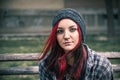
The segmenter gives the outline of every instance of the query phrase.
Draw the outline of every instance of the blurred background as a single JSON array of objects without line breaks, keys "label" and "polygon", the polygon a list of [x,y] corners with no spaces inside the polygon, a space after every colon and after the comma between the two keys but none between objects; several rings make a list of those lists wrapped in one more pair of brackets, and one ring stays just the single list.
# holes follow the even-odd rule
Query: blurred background
[{"label": "blurred background", "polygon": [[[0,32],[1,34],[6,33],[39,33],[43,31],[50,31],[51,27],[51,22],[53,17],[55,13],[58,9],[67,8],[74,8],[78,10],[81,14],[85,20],[87,27],[87,33],[90,34],[98,34],[102,33],[105,34],[108,32],[112,35],[116,35],[120,34],[120,29],[119,25],[120,21],[120,1],[118,0],[99,0],[101,1],[95,0],[74,0],[76,1],[70,0],[1,0],[0,3]],[[109,24],[106,22],[110,22]],[[109,25],[108,27],[106,26]],[[111,20],[108,20],[109,19]]]},{"label": "blurred background", "polygon": [[[56,11],[63,8],[73,8],[78,10],[81,14],[85,21],[87,29],[86,43],[90,46],[89,47],[96,51],[103,52],[120,52],[120,0],[0,0],[0,54],[4,54],[23,53],[40,53],[40,52],[45,40],[51,31],[51,27],[52,27],[51,23],[54,15],[55,15]],[[0,75],[0,80],[16,80],[17,77],[17,80],[39,80],[39,75],[14,75],[4,76]],[[32,62],[34,63],[28,62],[17,62],[13,63],[9,62],[1,62],[0,68],[1,67],[12,67],[20,65],[21,66],[38,65],[38,62]]]}]

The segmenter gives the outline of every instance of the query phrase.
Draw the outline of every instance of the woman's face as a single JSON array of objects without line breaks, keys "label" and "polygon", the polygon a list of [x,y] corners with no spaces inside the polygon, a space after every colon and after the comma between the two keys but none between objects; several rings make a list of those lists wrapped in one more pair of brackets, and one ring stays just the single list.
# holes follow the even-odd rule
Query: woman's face
[{"label": "woman's face", "polygon": [[79,41],[79,39],[82,39],[78,37],[80,36],[81,38],[81,33],[79,36],[78,28],[76,23],[70,19],[63,19],[59,22],[57,30],[57,40],[59,44],[61,47],[61,49],[62,47],[65,52],[66,53],[74,49],[78,43]]}]

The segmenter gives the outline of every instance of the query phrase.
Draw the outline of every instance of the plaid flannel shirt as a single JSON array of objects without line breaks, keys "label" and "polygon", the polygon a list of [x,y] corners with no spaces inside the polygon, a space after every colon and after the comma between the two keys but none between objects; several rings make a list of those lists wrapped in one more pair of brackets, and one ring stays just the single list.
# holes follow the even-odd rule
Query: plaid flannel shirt
[{"label": "plaid flannel shirt", "polygon": [[[103,57],[99,56],[101,55],[96,54],[96,52],[92,50],[86,45],[85,46],[87,50],[88,55],[87,59],[85,72],[84,79],[81,80],[113,80],[113,70],[110,62],[107,58]],[[45,65],[45,61],[43,59],[41,62],[40,60],[39,68],[40,80],[56,80],[56,77],[54,73],[47,70],[46,69],[44,66]],[[66,76],[66,80],[70,80],[67,78]]]}]

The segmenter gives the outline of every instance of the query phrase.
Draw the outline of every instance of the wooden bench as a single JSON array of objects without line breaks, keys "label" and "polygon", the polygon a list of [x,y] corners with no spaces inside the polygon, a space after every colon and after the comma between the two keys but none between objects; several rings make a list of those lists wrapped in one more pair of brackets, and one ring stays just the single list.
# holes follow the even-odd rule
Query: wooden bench
[{"label": "wooden bench", "polygon": [[[38,65],[34,66],[21,67],[17,66],[19,67],[12,67],[4,68],[0,68],[0,75],[15,75],[24,74],[22,75],[27,74],[38,74],[39,73],[38,66]],[[27,54],[29,53],[25,54],[24,53],[20,54],[0,54],[0,62],[9,61],[38,61],[38,56],[41,54],[37,53],[31,53]],[[99,56],[100,55],[104,56],[111,60],[116,59],[116,60],[120,60],[120,52],[99,52]],[[120,63],[115,63],[117,64],[112,64],[114,72],[115,73],[120,72]]]}]

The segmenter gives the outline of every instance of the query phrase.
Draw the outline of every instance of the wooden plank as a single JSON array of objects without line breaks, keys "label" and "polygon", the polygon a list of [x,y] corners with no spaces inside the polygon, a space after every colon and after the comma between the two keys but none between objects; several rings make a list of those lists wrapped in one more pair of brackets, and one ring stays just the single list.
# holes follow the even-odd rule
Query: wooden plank
[{"label": "wooden plank", "polygon": [[[12,53],[14,54],[0,54],[0,61],[29,61],[38,60],[38,58],[40,54],[41,53],[18,53],[20,54],[16,53]],[[97,52],[99,55],[104,56],[111,59],[120,59],[120,52]]]},{"label": "wooden plank", "polygon": [[102,56],[104,56],[110,59],[120,59],[120,52],[99,52],[96,54],[98,54]]},{"label": "wooden plank", "polygon": [[120,72],[120,64],[112,64],[112,65],[114,72]]},{"label": "wooden plank", "polygon": [[38,66],[31,66],[27,67],[18,67],[4,68],[0,68],[0,75],[15,75],[24,74],[22,75],[27,74],[38,74],[39,73]]},{"label": "wooden plank", "polygon": [[38,60],[38,58],[40,54],[38,53],[28,53],[30,54],[26,53],[28,54],[24,53],[20,54],[21,53],[17,54],[0,54],[0,61],[29,61]]},{"label": "wooden plank", "polygon": [[[21,33],[13,34],[15,33],[11,34],[0,34],[0,37],[23,37],[27,36],[34,37],[32,36],[36,37],[35,36],[41,37],[45,37],[49,35],[50,34],[49,31],[44,31],[46,32],[41,33],[43,32],[39,33]],[[48,33],[47,34],[47,32],[48,32]]]},{"label": "wooden plank", "polygon": [[[0,68],[0,75],[16,75],[23,74],[21,75],[29,74],[27,75],[34,74],[38,74],[39,73],[39,69],[38,66],[30,66],[28,67],[18,67],[4,68]],[[114,72],[120,72],[120,64],[116,64],[112,65],[113,67]]]}]

